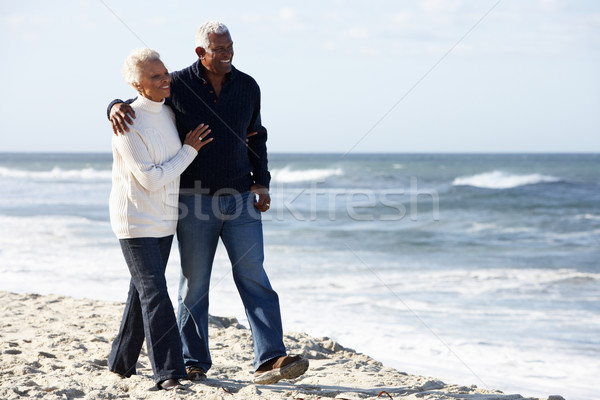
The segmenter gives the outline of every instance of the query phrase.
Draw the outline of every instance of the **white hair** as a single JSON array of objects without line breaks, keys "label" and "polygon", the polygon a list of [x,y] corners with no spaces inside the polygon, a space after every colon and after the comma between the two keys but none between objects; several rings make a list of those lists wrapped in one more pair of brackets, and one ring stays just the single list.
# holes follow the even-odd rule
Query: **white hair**
[{"label": "white hair", "polygon": [[128,55],[122,68],[122,73],[123,77],[128,84],[133,86],[134,83],[139,85],[140,77],[140,73],[139,66],[144,63],[156,60],[160,60],[160,56],[158,52],[149,48],[135,49]]},{"label": "white hair", "polygon": [[217,21],[209,21],[202,24],[197,31],[195,37],[195,41],[196,47],[201,47],[208,52],[210,52],[208,48],[210,43],[209,38],[209,34],[228,34],[229,32],[228,28],[222,23]]}]

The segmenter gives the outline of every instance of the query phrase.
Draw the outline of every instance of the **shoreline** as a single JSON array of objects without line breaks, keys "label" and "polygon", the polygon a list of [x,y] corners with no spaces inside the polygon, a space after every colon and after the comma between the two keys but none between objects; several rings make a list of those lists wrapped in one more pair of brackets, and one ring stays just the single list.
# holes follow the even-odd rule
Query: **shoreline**
[{"label": "shoreline", "polygon": [[[233,318],[211,316],[209,331],[213,364],[206,382],[183,381],[188,390],[175,392],[156,391],[149,362],[144,350],[138,362],[138,375],[125,380],[107,370],[107,360],[112,341],[117,332],[123,309],[123,303],[74,298],[56,295],[43,295],[0,291],[0,374],[3,378],[0,384],[0,398],[10,400],[26,397],[44,399],[84,399],[88,400],[121,398],[138,399],[180,398],[185,399],[298,399],[313,400],[325,398],[352,399],[374,399],[378,398],[438,400],[442,399],[487,400],[546,400],[518,394],[506,394],[496,390],[481,389],[474,385],[465,386],[447,383],[435,378],[415,375],[388,367],[366,355],[358,353],[328,338],[315,338],[300,332],[284,332],[284,340],[290,354],[304,354],[310,361],[309,371],[294,381],[282,381],[274,385],[256,385],[252,383],[252,343],[250,331]],[[561,400],[562,396],[549,396],[548,400]]]}]

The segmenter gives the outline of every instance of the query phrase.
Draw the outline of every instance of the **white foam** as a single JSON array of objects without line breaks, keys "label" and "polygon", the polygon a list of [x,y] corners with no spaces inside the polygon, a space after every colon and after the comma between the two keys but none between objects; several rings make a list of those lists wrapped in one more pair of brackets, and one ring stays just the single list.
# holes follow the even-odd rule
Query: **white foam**
[{"label": "white foam", "polygon": [[9,178],[43,180],[110,180],[112,176],[111,170],[97,170],[93,168],[89,168],[66,170],[59,167],[55,167],[51,170],[42,171],[38,170],[28,170],[0,167],[0,177]]},{"label": "white foam", "polygon": [[[436,376],[450,383],[483,385],[528,395],[564,394],[570,399],[586,399],[596,389],[591,387],[598,362],[591,356],[558,346],[559,342],[540,331],[515,338],[521,324],[525,330],[540,326],[557,326],[557,335],[564,329],[577,329],[584,320],[589,327],[596,315],[592,311],[555,310],[551,312],[485,304],[463,307],[467,303],[447,301],[451,298],[466,298],[488,293],[494,296],[524,288],[561,282],[567,279],[594,282],[600,281],[600,272],[578,272],[574,269],[443,269],[401,268],[395,263],[374,262],[368,266],[355,260],[352,254],[324,249],[322,256],[298,247],[269,246],[267,266],[272,283],[281,296],[285,330],[306,331],[314,336],[328,336],[403,371]],[[3,278],[0,284],[2,290],[53,293],[100,299],[123,301],[127,293],[129,274],[116,240],[106,221],[100,223],[76,216],[57,216],[23,217],[0,216],[0,224],[12,234],[0,236],[0,272]],[[216,255],[211,282],[211,312],[215,315],[235,315],[247,326],[240,300],[231,275],[231,265],[221,244]],[[179,271],[179,255],[174,242],[167,272],[167,280],[172,301],[176,300]],[[501,335],[491,334],[487,326],[493,321],[504,329]],[[552,293],[545,293],[547,300],[552,301]]]},{"label": "white foam", "polygon": [[473,233],[482,233],[480,232],[489,233],[514,234],[517,233],[527,233],[532,231],[533,229],[529,227],[520,226],[512,227],[503,227],[499,225],[492,223],[485,223],[473,222],[466,232]]},{"label": "white foam", "polygon": [[458,186],[470,186],[491,189],[504,189],[513,188],[521,186],[542,183],[555,182],[560,181],[560,179],[552,176],[537,174],[519,175],[511,174],[501,171],[493,171],[480,174],[454,178],[453,185]]},{"label": "white foam", "polygon": [[[22,217],[0,216],[0,223],[11,235],[0,235],[0,268],[3,278],[0,288],[8,291],[28,290],[40,293],[55,293],[75,296],[86,295],[93,298],[108,299],[120,299],[127,290],[128,272],[118,246],[118,241],[110,229],[108,221],[100,222],[76,216],[46,216]],[[99,279],[110,283],[98,284]]]},{"label": "white foam", "polygon": [[498,226],[496,224],[490,223],[484,223],[474,222],[470,228],[467,231],[471,233],[475,233],[483,231],[495,230]]},{"label": "white foam", "polygon": [[581,214],[575,216],[575,219],[580,220],[591,220],[596,221],[600,220],[600,215],[588,214]]},{"label": "white foam", "polygon": [[342,168],[319,169],[292,170],[288,166],[281,169],[275,169],[271,171],[271,175],[274,182],[287,183],[311,181],[322,181],[331,176],[340,176],[344,174]]}]

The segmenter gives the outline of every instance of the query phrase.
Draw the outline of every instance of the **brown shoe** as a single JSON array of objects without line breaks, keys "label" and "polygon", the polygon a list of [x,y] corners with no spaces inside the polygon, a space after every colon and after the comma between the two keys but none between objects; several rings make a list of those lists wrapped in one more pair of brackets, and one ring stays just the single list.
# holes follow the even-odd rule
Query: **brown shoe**
[{"label": "brown shoe", "polygon": [[254,383],[259,384],[267,385],[276,383],[280,380],[285,379],[294,379],[305,373],[309,365],[309,361],[301,356],[282,356],[266,362],[258,368],[254,375]]},{"label": "brown shoe", "polygon": [[191,381],[206,381],[207,379],[206,373],[200,368],[195,366],[191,366],[186,368],[187,375],[187,379]]}]

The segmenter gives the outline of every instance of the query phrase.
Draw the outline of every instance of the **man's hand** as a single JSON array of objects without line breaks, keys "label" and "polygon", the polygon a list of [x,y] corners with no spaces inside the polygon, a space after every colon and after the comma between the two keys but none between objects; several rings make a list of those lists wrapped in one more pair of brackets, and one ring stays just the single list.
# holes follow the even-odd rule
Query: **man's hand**
[{"label": "man's hand", "polygon": [[246,142],[246,146],[248,146],[249,138],[258,134],[258,132],[254,132],[247,134]]},{"label": "man's hand", "polygon": [[135,112],[129,104],[125,103],[117,103],[111,108],[110,115],[110,121],[112,125],[113,131],[115,135],[122,134],[129,131],[129,125],[134,124],[131,118],[135,118]]},{"label": "man's hand", "polygon": [[257,200],[254,204],[255,207],[262,212],[269,210],[270,206],[270,202],[271,200],[268,188],[259,184],[255,184],[249,189],[258,196]]}]

